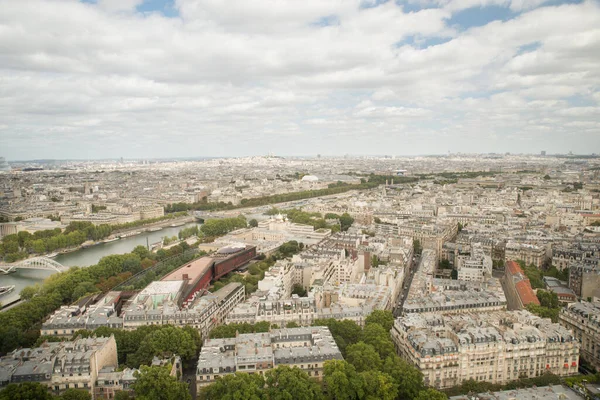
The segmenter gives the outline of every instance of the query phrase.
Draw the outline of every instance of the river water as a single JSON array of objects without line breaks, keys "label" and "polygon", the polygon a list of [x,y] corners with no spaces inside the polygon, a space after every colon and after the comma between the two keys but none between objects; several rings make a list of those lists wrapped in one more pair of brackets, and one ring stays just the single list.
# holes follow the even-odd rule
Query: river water
[{"label": "river water", "polygon": [[[73,252],[56,256],[54,260],[65,266],[79,266],[84,267],[96,264],[102,257],[113,254],[122,254],[130,252],[138,245],[152,244],[161,241],[162,237],[167,236],[177,236],[180,230],[197,225],[197,223],[190,223],[177,227],[166,227],[159,231],[153,232],[145,232],[139,235],[117,240],[113,242],[100,244]],[[25,287],[41,282],[53,273],[52,271],[42,270],[29,270],[17,269],[16,272],[6,275],[0,274],[0,286],[4,286],[15,285],[15,290],[8,294],[0,296],[0,303],[6,304],[18,299],[20,291]]]}]

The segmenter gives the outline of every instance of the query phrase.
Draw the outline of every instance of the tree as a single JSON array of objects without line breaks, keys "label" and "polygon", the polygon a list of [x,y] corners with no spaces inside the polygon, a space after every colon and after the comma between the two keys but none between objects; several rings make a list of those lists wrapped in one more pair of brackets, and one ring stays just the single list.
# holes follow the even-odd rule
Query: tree
[{"label": "tree", "polygon": [[372,323],[365,326],[362,337],[363,341],[367,344],[371,345],[383,360],[389,355],[394,353],[394,345],[390,338],[389,330],[384,329],[381,325]]},{"label": "tree", "polygon": [[320,386],[313,380],[309,377],[307,373],[296,367],[292,368],[285,366],[280,366],[266,372],[265,376],[266,388],[266,393],[269,400],[307,400],[320,399],[323,397]]},{"label": "tree", "polygon": [[381,359],[374,347],[363,342],[357,342],[359,343],[348,346],[346,350],[346,354],[345,358],[349,363],[353,365],[358,372],[373,370],[379,370],[382,365]]},{"label": "tree", "polygon": [[185,383],[180,382],[174,377],[170,376],[171,365],[166,366],[141,366],[140,371],[135,373],[136,380],[133,386],[136,400],[191,400],[191,396]]},{"label": "tree", "polygon": [[389,332],[392,328],[394,323],[394,319],[393,315],[391,311],[380,310],[376,310],[370,313],[365,320],[365,325],[371,324],[373,323],[381,325],[385,330]]},{"label": "tree", "polygon": [[130,392],[122,391],[119,391],[115,392],[114,400],[131,400],[133,399],[129,393]]},{"label": "tree", "polygon": [[132,359],[136,365],[149,364],[154,356],[166,358],[175,355],[179,355],[183,361],[189,361],[195,358],[197,353],[197,345],[189,331],[171,326],[166,326],[147,335],[142,341]]},{"label": "tree", "polygon": [[393,400],[396,398],[398,391],[398,386],[389,375],[375,370],[366,371],[361,374],[365,383],[365,400]]},{"label": "tree", "polygon": [[428,388],[428,389],[420,391],[418,395],[413,399],[417,400],[447,400],[448,398],[445,394],[434,389]]},{"label": "tree", "polygon": [[354,223],[354,218],[352,218],[348,213],[344,213],[339,217],[340,227],[342,231],[347,231],[350,226]]},{"label": "tree", "polygon": [[301,326],[299,325],[295,321],[291,321],[289,322],[284,326],[287,328],[295,328]]},{"label": "tree", "polygon": [[365,384],[364,379],[361,375],[356,372],[354,366],[343,360],[329,360],[324,363],[323,383],[327,389],[326,398],[333,400],[352,400],[364,397],[364,388]]},{"label": "tree", "polygon": [[415,255],[420,255],[422,252],[422,247],[420,241],[421,240],[415,239],[413,241],[413,251]]},{"label": "tree", "polygon": [[248,221],[248,225],[251,227],[258,227],[258,221],[256,219],[252,219]]},{"label": "tree", "polygon": [[91,400],[92,397],[91,397],[90,393],[84,390],[73,389],[71,388],[72,389],[68,389],[59,397],[63,400]]},{"label": "tree", "polygon": [[398,398],[403,399],[412,399],[416,397],[420,391],[424,389],[422,373],[417,369],[404,360],[394,354],[387,357],[383,364],[382,371],[391,376],[394,382],[398,384]]},{"label": "tree", "polygon": [[0,392],[0,400],[52,400],[53,396],[48,392],[47,387],[36,382],[26,382],[19,384],[12,383],[8,385],[2,390]]},{"label": "tree", "polygon": [[541,306],[543,307],[552,308],[557,308],[559,304],[558,303],[558,297],[556,293],[550,291],[542,290],[538,290],[536,294]]},{"label": "tree", "polygon": [[293,286],[292,293],[293,294],[295,294],[299,296],[300,297],[305,297],[307,296],[307,292],[302,285],[296,284]]},{"label": "tree", "polygon": [[211,400],[215,399],[226,400],[262,400],[267,398],[264,389],[265,382],[263,376],[254,374],[239,373],[218,377],[215,382],[203,388],[199,394],[199,399]]}]

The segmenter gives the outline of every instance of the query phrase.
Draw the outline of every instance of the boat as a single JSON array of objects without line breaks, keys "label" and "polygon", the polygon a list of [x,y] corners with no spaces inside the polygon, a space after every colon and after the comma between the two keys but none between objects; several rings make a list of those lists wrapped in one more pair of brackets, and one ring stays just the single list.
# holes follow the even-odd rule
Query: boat
[{"label": "boat", "polygon": [[1,286],[0,289],[0,295],[4,295],[9,293],[13,291],[15,289],[15,285],[10,285],[12,286]]},{"label": "boat", "polygon": [[134,231],[136,232],[132,232],[124,234],[119,236],[121,239],[130,237],[141,234],[141,232],[139,231]]},{"label": "boat", "polygon": [[169,225],[172,227],[177,227],[185,225],[185,222],[180,222],[182,223],[176,223]]},{"label": "boat", "polygon": [[159,231],[163,229],[162,227],[156,227],[148,229],[149,232],[154,232]]},{"label": "boat", "polygon": [[104,243],[108,243],[113,242],[119,240],[119,237],[115,237],[110,239],[106,239],[102,242]]},{"label": "boat", "polygon": [[57,252],[52,253],[45,256],[49,258],[53,258],[56,257],[59,253]]}]

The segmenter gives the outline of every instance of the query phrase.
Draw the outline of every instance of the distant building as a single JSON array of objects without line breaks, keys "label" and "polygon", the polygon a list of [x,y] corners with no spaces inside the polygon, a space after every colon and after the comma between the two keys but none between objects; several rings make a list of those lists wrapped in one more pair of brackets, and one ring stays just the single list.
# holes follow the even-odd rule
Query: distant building
[{"label": "distant building", "polygon": [[322,379],[324,362],[330,360],[342,360],[343,358],[328,328],[319,326],[311,327],[277,329],[262,333],[240,334],[233,338],[217,339],[206,339],[202,348],[197,365],[196,382],[198,392],[202,387],[214,382],[218,377],[239,372],[262,375],[267,371],[280,365],[300,368],[310,376],[318,380]]}]

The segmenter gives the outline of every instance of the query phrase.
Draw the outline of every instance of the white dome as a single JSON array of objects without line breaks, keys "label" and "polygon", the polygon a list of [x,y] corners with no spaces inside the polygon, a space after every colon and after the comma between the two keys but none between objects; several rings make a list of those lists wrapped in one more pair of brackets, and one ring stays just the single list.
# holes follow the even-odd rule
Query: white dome
[{"label": "white dome", "polygon": [[319,180],[320,179],[316,176],[312,175],[305,175],[301,180],[303,181],[314,182]]}]

